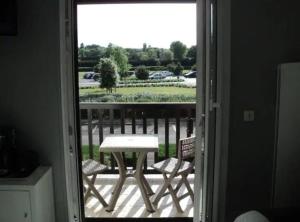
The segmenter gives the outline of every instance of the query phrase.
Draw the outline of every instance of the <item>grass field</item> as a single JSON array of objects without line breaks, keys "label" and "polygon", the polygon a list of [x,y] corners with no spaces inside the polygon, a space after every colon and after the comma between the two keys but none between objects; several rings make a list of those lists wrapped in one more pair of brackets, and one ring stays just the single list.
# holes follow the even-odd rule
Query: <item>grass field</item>
[{"label": "grass field", "polygon": [[[89,150],[88,145],[83,145],[82,148],[82,159],[84,160],[89,158]],[[171,157],[175,157],[176,155],[176,145],[174,144],[169,144],[169,156]],[[100,157],[99,152],[99,146],[94,145],[93,148],[94,159],[97,160],[99,160]],[[164,149],[164,144],[159,144],[159,154],[158,154],[160,159],[161,159],[165,156]],[[110,153],[105,153],[105,164],[109,164],[110,162]],[[126,158],[128,159],[132,158],[132,155],[128,153],[127,155],[126,153]]]},{"label": "grass field", "polygon": [[[195,96],[196,92],[195,88],[191,88],[171,87],[129,87],[127,88],[118,88],[117,87],[116,92],[113,90],[114,93],[125,95],[135,94],[140,93],[162,94],[167,95],[175,95],[182,94],[188,96]],[[81,89],[80,91],[80,95],[91,94],[105,94],[106,90],[105,89],[97,88],[88,88],[86,89]]]}]

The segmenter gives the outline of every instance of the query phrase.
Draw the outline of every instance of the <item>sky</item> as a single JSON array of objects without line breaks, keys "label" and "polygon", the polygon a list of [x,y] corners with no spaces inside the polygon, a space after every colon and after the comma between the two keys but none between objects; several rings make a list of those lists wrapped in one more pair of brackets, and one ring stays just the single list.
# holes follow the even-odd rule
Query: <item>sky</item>
[{"label": "sky", "polygon": [[172,41],[181,41],[188,47],[196,44],[196,4],[190,3],[188,4],[109,4],[87,5],[78,5],[78,44],[82,43],[86,44],[97,44],[105,47],[110,43],[126,48],[142,48],[144,42],[152,47],[165,48],[169,48]]}]

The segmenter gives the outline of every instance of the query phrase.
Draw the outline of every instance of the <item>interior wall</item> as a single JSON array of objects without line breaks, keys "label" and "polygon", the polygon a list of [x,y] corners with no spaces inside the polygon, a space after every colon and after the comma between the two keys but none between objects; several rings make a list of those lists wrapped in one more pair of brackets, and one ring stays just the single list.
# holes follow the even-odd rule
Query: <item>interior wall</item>
[{"label": "interior wall", "polygon": [[59,15],[58,0],[32,0],[22,1],[17,1],[18,7],[18,32],[17,36],[8,37],[0,36],[0,125],[9,125],[17,128],[17,140],[18,148],[34,149],[38,152],[42,164],[50,165],[53,167],[56,211],[56,221],[67,221],[67,207],[65,187],[62,137],[60,91],[59,24]]},{"label": "interior wall", "polygon": [[[266,209],[271,206],[272,190],[273,157],[274,151],[275,118],[277,75],[277,64],[287,62],[300,61],[300,34],[299,23],[300,19],[299,8],[299,1],[291,0],[287,1],[257,0],[249,1],[231,0],[231,80],[230,131],[228,161],[228,176],[226,198],[226,221],[232,221],[240,212],[252,209]],[[256,119],[252,122],[243,121],[243,110],[254,110]]]}]

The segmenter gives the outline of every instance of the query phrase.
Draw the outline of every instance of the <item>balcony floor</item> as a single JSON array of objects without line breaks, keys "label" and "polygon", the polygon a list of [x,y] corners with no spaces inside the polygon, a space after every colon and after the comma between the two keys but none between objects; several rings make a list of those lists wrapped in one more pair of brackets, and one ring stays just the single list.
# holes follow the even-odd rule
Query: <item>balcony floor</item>
[{"label": "balcony floor", "polygon": [[[180,201],[180,205],[185,213],[178,213],[170,195],[164,197],[163,196],[153,214],[147,212],[140,192],[137,186],[134,178],[127,178],[122,190],[121,194],[118,200],[114,212],[107,212],[95,197],[90,197],[85,204],[85,217],[102,218],[149,218],[172,217],[193,217],[193,204],[190,197],[187,197]],[[108,203],[110,199],[114,184],[116,184],[118,178],[118,174],[101,174],[96,178],[95,186],[97,189]],[[161,174],[147,174],[146,177],[154,192],[157,193],[163,182],[163,178]],[[194,188],[194,176],[192,173],[188,178],[192,188]],[[184,193],[187,191],[184,185],[179,191],[179,195]],[[155,196],[154,194],[150,199],[152,203]],[[176,185],[176,181],[174,181],[174,185]]]}]

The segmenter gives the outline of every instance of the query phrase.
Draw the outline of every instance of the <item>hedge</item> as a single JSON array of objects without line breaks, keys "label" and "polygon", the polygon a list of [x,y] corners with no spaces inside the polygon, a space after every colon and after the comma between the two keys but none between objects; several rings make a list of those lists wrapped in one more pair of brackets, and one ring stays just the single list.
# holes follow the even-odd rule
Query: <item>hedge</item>
[{"label": "hedge", "polygon": [[148,93],[138,93],[136,94],[127,95],[117,94],[100,94],[94,95],[96,94],[90,94],[82,95],[79,97],[79,101],[82,102],[135,102],[195,102],[197,97],[193,96],[179,94],[177,95],[154,94]]},{"label": "hedge", "polygon": [[93,68],[94,67],[78,67],[78,71],[81,72],[89,72],[94,71]]},{"label": "hedge", "polygon": [[119,81],[119,84],[128,84],[145,83],[154,83],[171,82],[182,82],[185,80],[181,79],[156,79],[140,80],[134,79],[131,79],[127,80],[123,80]]}]

